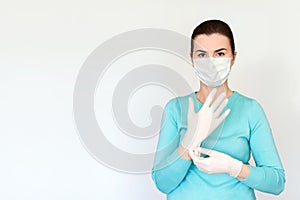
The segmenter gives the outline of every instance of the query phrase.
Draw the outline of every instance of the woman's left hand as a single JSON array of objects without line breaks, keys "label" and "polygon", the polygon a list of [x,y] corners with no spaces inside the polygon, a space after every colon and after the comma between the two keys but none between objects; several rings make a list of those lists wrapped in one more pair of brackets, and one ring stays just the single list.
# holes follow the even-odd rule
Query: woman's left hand
[{"label": "woman's left hand", "polygon": [[228,173],[230,175],[234,177],[238,177],[243,167],[243,163],[239,160],[235,159],[228,155],[227,154],[212,150],[199,147],[192,149],[189,150],[189,154],[192,159],[194,164],[196,165],[198,169],[207,173],[210,174]]}]

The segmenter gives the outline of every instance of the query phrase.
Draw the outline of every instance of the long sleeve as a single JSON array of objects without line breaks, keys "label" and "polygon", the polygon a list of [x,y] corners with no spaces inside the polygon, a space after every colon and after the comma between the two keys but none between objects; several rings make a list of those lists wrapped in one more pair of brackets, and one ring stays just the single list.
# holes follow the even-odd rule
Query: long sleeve
[{"label": "long sleeve", "polygon": [[162,192],[168,194],[174,190],[183,180],[185,178],[186,174],[190,167],[192,162],[187,160],[185,160],[178,155],[177,150],[180,140],[180,131],[177,125],[178,121],[177,117],[181,116],[181,114],[177,99],[172,99],[174,100],[169,101],[164,110],[161,126],[159,138],[154,164],[152,171],[152,177],[154,181],[157,188]]},{"label": "long sleeve", "polygon": [[275,194],[279,194],[283,191],[285,184],[285,176],[283,168],[273,139],[272,132],[267,119],[263,110],[259,104],[253,99],[249,115],[250,138],[249,142],[254,160],[257,166],[250,166],[250,173],[247,178],[240,181],[254,189],[264,192]]}]

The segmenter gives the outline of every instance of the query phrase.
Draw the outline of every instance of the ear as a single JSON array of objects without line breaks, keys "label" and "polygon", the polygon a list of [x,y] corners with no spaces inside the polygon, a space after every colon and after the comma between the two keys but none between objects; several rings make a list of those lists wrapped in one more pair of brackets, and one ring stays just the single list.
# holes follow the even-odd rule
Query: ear
[{"label": "ear", "polygon": [[237,52],[235,50],[233,57],[231,61],[231,65],[230,67],[231,69],[234,64],[236,58]]}]

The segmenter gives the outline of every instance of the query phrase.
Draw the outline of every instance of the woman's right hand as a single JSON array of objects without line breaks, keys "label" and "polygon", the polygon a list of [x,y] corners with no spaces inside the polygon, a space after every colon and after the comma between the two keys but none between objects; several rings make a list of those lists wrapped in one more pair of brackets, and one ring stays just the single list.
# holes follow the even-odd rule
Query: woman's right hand
[{"label": "woman's right hand", "polygon": [[220,116],[219,116],[228,103],[228,99],[225,97],[225,93],[221,93],[215,101],[213,102],[214,97],[216,93],[216,89],[213,89],[209,94],[199,112],[195,113],[194,108],[194,102],[192,98],[189,98],[189,103],[188,107],[187,120],[188,125],[187,130],[181,142],[181,146],[185,149],[192,149],[200,146],[201,142],[220,125],[220,123],[230,114],[230,109],[228,109]]}]

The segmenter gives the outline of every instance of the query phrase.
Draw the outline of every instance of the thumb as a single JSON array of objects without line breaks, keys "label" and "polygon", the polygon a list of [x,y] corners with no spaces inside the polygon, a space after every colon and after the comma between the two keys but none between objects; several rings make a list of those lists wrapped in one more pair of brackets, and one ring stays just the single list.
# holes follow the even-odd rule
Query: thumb
[{"label": "thumb", "polygon": [[216,151],[213,151],[213,150],[200,147],[199,147],[198,151],[202,154],[208,155],[210,156]]}]

